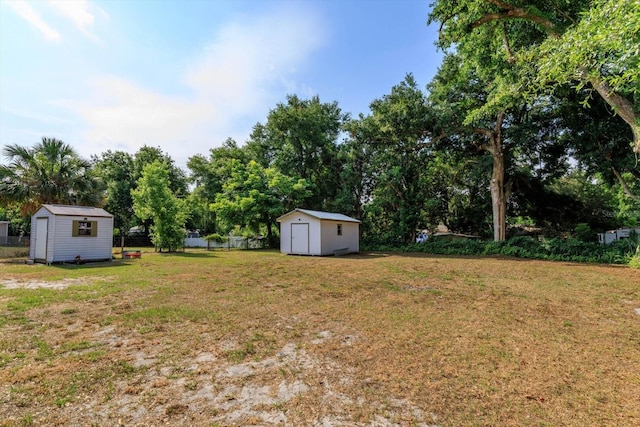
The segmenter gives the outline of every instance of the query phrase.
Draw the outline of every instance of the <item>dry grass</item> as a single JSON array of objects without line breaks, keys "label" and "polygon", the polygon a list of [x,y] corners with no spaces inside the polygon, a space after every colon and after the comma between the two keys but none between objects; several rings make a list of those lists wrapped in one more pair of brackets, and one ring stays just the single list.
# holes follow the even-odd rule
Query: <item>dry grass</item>
[{"label": "dry grass", "polygon": [[[144,254],[141,260],[118,260],[105,264],[48,267],[0,263],[0,283],[11,283],[12,289],[0,289],[0,425],[278,425],[297,425],[586,426],[632,426],[640,424],[640,289],[640,271],[617,266],[586,265],[490,258],[461,258],[406,254],[368,254],[335,258],[293,257],[265,251],[211,252],[193,251],[182,254]],[[16,283],[56,283],[64,289],[13,289]]]}]

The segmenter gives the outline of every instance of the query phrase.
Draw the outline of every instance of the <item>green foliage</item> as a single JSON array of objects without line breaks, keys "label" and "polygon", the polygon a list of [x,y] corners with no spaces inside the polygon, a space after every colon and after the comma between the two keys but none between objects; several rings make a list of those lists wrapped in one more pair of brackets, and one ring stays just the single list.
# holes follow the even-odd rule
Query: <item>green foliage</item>
[{"label": "green foliage", "polygon": [[614,263],[619,264],[628,263],[636,251],[637,246],[627,241],[617,241],[607,245],[591,242],[585,242],[574,239],[562,239],[558,238],[539,240],[526,236],[519,236],[502,242],[484,241],[478,239],[456,240],[451,240],[432,238],[423,243],[417,243],[404,246],[375,245],[369,246],[362,244],[364,250],[390,250],[410,252],[423,252],[444,255],[458,255],[475,256],[498,255],[515,257],[519,258],[553,260],[559,261],[606,263]]},{"label": "green foliage", "polygon": [[8,230],[10,236],[28,235],[30,233],[31,217],[30,213],[24,216],[23,217],[20,204],[16,202],[10,202],[12,203],[7,203],[2,207],[0,207],[0,220],[5,221],[9,221]]},{"label": "green foliage", "polygon": [[638,245],[636,249],[635,254],[631,257],[628,263],[628,264],[631,268],[640,269],[640,245]]},{"label": "green foliage", "polygon": [[102,205],[104,189],[102,182],[95,176],[90,162],[79,157],[72,147],[59,140],[43,137],[41,142],[30,148],[22,147],[18,145],[7,145],[2,153],[9,161],[8,165],[0,164],[0,203],[20,203],[23,216],[34,212],[41,204],[48,203],[92,205]]},{"label": "green foliage", "polygon": [[214,242],[220,244],[226,242],[228,239],[228,237],[219,235],[220,234],[215,233],[211,234],[204,237],[205,240]]},{"label": "green foliage", "polygon": [[437,160],[429,143],[431,112],[426,95],[421,91],[412,75],[407,75],[403,81],[392,88],[391,93],[370,103],[371,115],[354,120],[345,126],[352,139],[352,147],[359,150],[357,159],[364,150],[366,154],[366,167],[367,181],[354,182],[361,198],[370,200],[362,208],[362,218],[366,225],[367,232],[389,242],[407,242],[413,240],[415,231],[424,216],[433,220],[441,216],[442,209],[434,181],[441,178],[443,169],[436,165]]},{"label": "green foliage", "polygon": [[309,193],[301,205],[310,209],[331,210],[338,191],[341,165],[338,161],[338,139],[342,126],[347,120],[349,116],[341,111],[336,102],[324,103],[316,96],[304,101],[295,95],[288,95],[286,103],[280,103],[269,112],[266,124],[256,124],[247,145],[247,150],[251,157],[265,168],[275,168],[285,176],[305,180],[309,183]]},{"label": "green foliage", "polygon": [[185,234],[184,229],[187,213],[185,201],[175,196],[169,185],[169,169],[168,165],[157,160],[143,167],[142,175],[137,183],[137,188],[132,193],[134,210],[137,216],[144,220],[150,219],[154,221],[150,229],[152,241],[158,250],[166,249],[171,252],[182,247]]},{"label": "green foliage", "polygon": [[149,147],[145,145],[133,155],[122,151],[107,151],[98,156],[94,156],[92,160],[96,173],[107,184],[107,188],[105,209],[114,215],[114,226],[121,234],[125,234],[132,226],[138,225],[145,220],[145,229],[149,229],[152,223],[151,219],[144,219],[136,216],[133,207],[132,191],[136,189],[145,167],[157,160],[166,165],[168,173],[168,186],[175,195],[183,199],[188,193],[187,180],[183,171],[175,166],[174,162],[168,154],[163,153],[160,148]]},{"label": "green foliage", "polygon": [[578,240],[585,242],[592,242],[596,240],[597,235],[588,224],[584,223],[578,223],[574,231],[575,237]]},{"label": "green foliage", "polygon": [[133,208],[133,202],[131,192],[136,186],[136,180],[134,177],[134,158],[126,152],[118,151],[113,152],[109,150],[100,156],[94,156],[92,159],[96,173],[106,183],[107,187],[105,209],[114,216],[114,228],[118,229],[120,235],[125,234],[131,227],[135,225],[135,214]]},{"label": "green foliage", "polygon": [[215,202],[210,207],[224,227],[227,232],[238,226],[242,229],[248,229],[253,235],[261,233],[262,226],[266,228],[267,236],[271,237],[278,217],[294,207],[297,203],[307,198],[311,192],[309,184],[306,180],[285,175],[275,168],[265,168],[253,159],[246,164],[234,159],[230,161],[231,173],[229,177],[223,184],[221,192],[216,195]]}]

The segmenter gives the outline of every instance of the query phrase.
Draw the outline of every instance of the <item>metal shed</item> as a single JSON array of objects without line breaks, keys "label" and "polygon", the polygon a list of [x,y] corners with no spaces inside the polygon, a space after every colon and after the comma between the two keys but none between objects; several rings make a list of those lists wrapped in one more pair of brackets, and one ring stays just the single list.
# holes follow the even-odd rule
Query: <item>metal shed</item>
[{"label": "metal shed", "polygon": [[43,204],[32,217],[31,224],[30,258],[36,262],[48,263],[108,260],[112,259],[113,215],[100,208],[79,206]]},{"label": "metal shed", "polygon": [[302,209],[296,209],[276,219],[280,224],[281,252],[286,254],[309,255],[339,255],[359,252],[359,227],[360,221],[342,214]]}]

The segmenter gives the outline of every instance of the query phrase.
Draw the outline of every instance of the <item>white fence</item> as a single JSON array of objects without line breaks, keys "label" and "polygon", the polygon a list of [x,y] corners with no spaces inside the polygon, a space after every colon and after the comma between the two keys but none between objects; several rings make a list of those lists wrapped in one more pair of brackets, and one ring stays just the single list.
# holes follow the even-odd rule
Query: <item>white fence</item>
[{"label": "white fence", "polygon": [[259,249],[264,247],[265,239],[248,238],[239,236],[229,236],[225,242],[219,243],[212,241],[208,242],[203,238],[197,237],[188,237],[184,239],[184,246],[187,248],[193,248],[200,247],[198,248],[221,249]]}]

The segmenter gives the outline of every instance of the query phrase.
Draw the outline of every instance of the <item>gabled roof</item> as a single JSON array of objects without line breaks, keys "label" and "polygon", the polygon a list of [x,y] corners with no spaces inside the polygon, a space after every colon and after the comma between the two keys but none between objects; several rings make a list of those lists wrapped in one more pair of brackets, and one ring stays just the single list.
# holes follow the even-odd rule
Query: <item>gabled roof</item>
[{"label": "gabled roof", "polygon": [[66,205],[50,204],[44,204],[40,207],[47,210],[54,215],[71,216],[94,217],[112,217],[114,216],[101,208],[92,207],[86,206]]},{"label": "gabled roof", "polygon": [[339,213],[332,213],[328,212],[318,211],[297,208],[292,211],[277,218],[278,223],[284,218],[294,213],[299,212],[318,219],[322,220],[326,220],[346,222],[353,222],[360,223],[361,221]]}]

